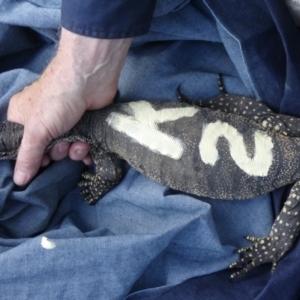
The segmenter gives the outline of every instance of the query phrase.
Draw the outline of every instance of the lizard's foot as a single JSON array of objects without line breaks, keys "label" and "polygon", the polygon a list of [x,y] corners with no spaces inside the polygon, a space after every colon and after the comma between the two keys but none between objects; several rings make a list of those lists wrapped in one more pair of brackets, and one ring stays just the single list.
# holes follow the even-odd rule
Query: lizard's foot
[{"label": "lizard's foot", "polygon": [[248,273],[252,269],[262,264],[272,262],[272,272],[274,271],[277,265],[277,261],[278,261],[281,255],[278,255],[276,247],[271,236],[260,238],[253,237],[247,236],[246,239],[254,243],[252,246],[239,249],[238,252],[242,254],[243,256],[240,260],[233,263],[228,268],[242,268],[242,270],[234,273],[231,275],[230,279],[233,279],[241,277]]},{"label": "lizard's foot", "polygon": [[298,181],[292,189],[288,198],[285,203],[281,212],[277,217],[273,225],[269,236],[263,238],[247,237],[245,238],[253,243],[252,246],[240,249],[237,253],[241,253],[243,257],[238,261],[231,264],[230,268],[242,267],[242,270],[231,275],[231,279],[243,276],[255,267],[265,263],[272,262],[272,273],[275,269],[278,262],[292,246],[300,231],[300,187],[300,181]]},{"label": "lizard's foot", "polygon": [[98,174],[92,174],[88,172],[83,173],[82,176],[85,179],[78,183],[79,186],[84,187],[84,189],[81,193],[84,197],[87,202],[91,205],[93,205],[111,189],[118,183],[121,176],[121,169],[117,168],[119,169],[116,169],[117,173],[117,180],[112,180],[105,178],[102,177],[101,174],[97,173]]}]

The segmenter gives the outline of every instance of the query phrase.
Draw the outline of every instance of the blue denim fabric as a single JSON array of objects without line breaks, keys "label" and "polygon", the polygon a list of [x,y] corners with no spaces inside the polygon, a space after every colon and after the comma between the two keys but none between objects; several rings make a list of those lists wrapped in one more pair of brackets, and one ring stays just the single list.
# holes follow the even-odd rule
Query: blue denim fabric
[{"label": "blue denim fabric", "polygon": [[147,33],[150,26],[155,6],[155,0],[146,0],[142,1],[136,0],[116,0],[112,1],[90,0],[81,1],[81,0],[66,1],[62,0],[61,15],[61,23],[63,27],[76,33],[97,38],[123,38],[140,35]]},{"label": "blue denim fabric", "polygon": [[[224,201],[188,196],[165,187],[146,178],[123,163],[124,175],[122,182],[104,197],[96,206],[90,207],[83,200],[76,185],[84,168],[83,164],[65,159],[42,170],[30,184],[22,189],[14,186],[12,181],[13,161],[0,161],[0,287],[2,299],[126,299],[239,299],[296,299],[298,288],[294,279],[299,275],[299,244],[281,261],[274,276],[270,278],[270,266],[261,266],[246,278],[230,283],[227,266],[237,258],[234,249],[248,244],[241,238],[245,235],[263,236],[269,233],[274,217],[274,211],[278,211],[285,193],[284,188],[256,199],[244,201]],[[134,40],[120,79],[120,101],[144,99],[176,101],[176,89],[179,84],[192,99],[208,98],[218,93],[216,74],[223,73],[226,89],[232,93],[255,96],[266,102],[275,110],[297,115],[299,88],[299,36],[282,1],[254,0],[250,3],[234,1],[176,1],[176,6],[169,5],[172,1],[158,0],[154,18],[149,33]],[[0,18],[0,117],[5,120],[7,104],[12,95],[37,78],[54,54],[60,17],[59,1],[11,1],[1,3]]]}]

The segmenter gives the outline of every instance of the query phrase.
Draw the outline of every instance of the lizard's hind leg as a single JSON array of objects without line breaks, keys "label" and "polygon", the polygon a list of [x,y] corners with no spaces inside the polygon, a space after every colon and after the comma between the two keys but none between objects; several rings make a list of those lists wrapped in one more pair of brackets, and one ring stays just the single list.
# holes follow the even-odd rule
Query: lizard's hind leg
[{"label": "lizard's hind leg", "polygon": [[273,224],[270,235],[262,238],[250,237],[246,237],[246,239],[254,243],[252,246],[241,249],[237,252],[243,254],[243,257],[238,261],[231,264],[230,268],[241,267],[243,269],[231,275],[231,279],[243,276],[248,272],[255,267],[265,263],[272,263],[272,273],[275,269],[278,262],[292,246],[298,235],[300,230],[300,181],[297,182],[292,189],[288,198],[285,203],[281,212]]},{"label": "lizard's hind leg", "polygon": [[106,153],[102,151],[95,150],[90,152],[96,165],[96,175],[88,172],[83,173],[82,177],[84,178],[78,185],[85,188],[82,192],[86,201],[91,205],[93,205],[110,190],[120,181],[122,175],[122,171],[116,164],[114,155],[110,153]]}]

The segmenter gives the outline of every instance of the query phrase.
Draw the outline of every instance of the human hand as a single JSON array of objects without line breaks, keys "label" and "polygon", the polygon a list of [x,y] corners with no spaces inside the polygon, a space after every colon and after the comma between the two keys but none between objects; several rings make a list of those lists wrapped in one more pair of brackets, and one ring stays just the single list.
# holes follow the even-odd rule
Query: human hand
[{"label": "human hand", "polygon": [[37,172],[40,166],[45,166],[49,163],[50,159],[59,160],[69,155],[72,159],[83,160],[86,164],[91,163],[91,159],[88,155],[89,145],[82,142],[76,142],[71,145],[66,142],[57,143],[46,155],[44,152],[47,145],[55,138],[70,130],[78,121],[87,109],[98,109],[110,104],[117,90],[119,75],[127,54],[132,39],[108,40],[96,39],[75,34],[63,29],[57,54],[39,79],[19,93],[13,96],[10,101],[7,116],[9,121],[17,122],[24,125],[24,135],[15,166],[14,180],[17,185],[26,185]]}]

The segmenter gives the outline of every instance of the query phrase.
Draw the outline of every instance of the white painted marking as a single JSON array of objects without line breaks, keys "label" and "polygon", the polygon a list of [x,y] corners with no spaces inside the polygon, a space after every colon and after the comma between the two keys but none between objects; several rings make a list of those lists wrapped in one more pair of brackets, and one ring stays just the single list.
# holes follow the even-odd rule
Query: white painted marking
[{"label": "white painted marking", "polygon": [[114,129],[125,134],[133,139],[138,143],[146,147],[152,151],[169,157],[176,160],[180,159],[182,157],[184,149],[184,144],[181,140],[160,131],[157,125],[169,121],[175,121],[184,117],[193,117],[199,110],[193,107],[171,108],[166,108],[158,111],[154,109],[149,102],[141,101],[128,103],[124,108],[124,109],[129,115],[113,112],[107,117],[106,122]]},{"label": "white painted marking", "polygon": [[55,248],[56,248],[56,244],[52,241],[46,237],[44,235],[41,239],[41,245],[44,249],[51,250]]},{"label": "white painted marking", "polygon": [[241,169],[251,176],[267,176],[273,160],[273,155],[272,151],[273,147],[272,139],[265,132],[258,130],[255,133],[255,154],[253,158],[249,157],[244,142],[243,136],[236,128],[225,122],[217,121],[213,123],[210,123],[203,128],[203,132],[199,147],[200,156],[204,163],[214,166],[219,157],[218,151],[216,147],[219,137],[225,137],[229,143],[230,153],[232,158],[240,169]]}]

